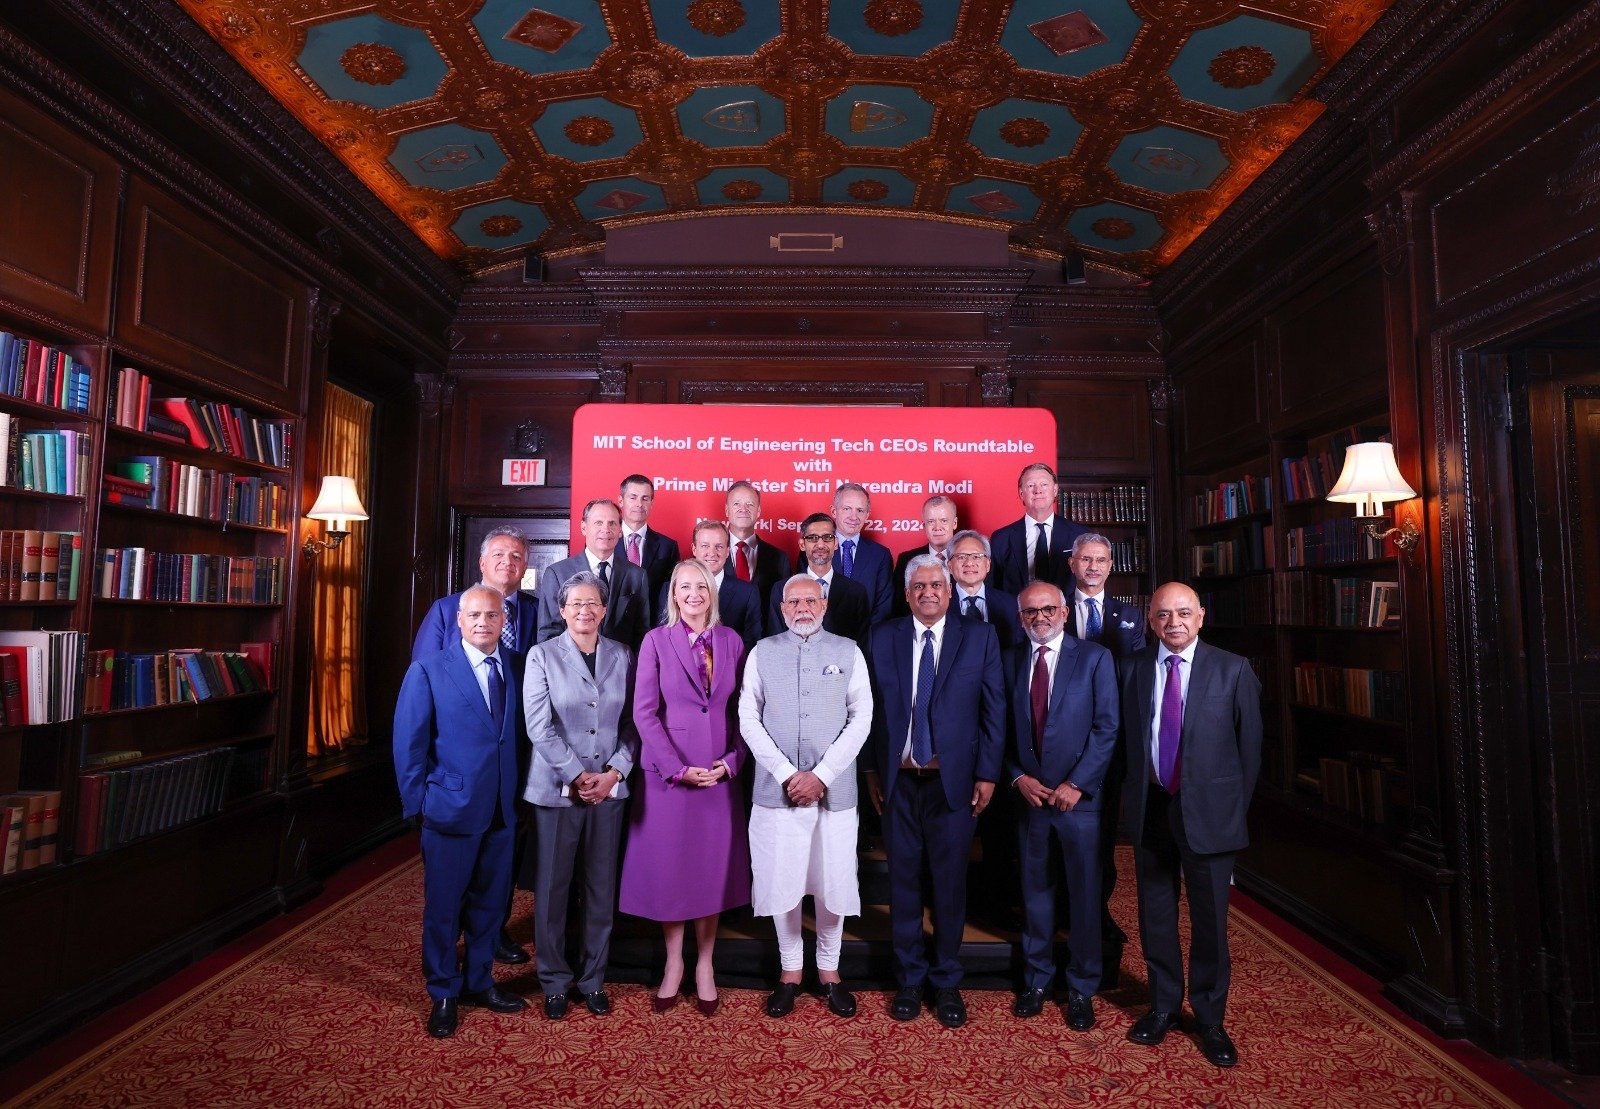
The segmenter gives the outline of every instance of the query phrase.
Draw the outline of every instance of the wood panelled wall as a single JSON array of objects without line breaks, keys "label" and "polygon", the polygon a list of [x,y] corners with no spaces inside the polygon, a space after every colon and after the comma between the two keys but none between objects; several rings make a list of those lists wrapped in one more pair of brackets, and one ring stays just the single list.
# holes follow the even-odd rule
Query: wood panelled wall
[{"label": "wood panelled wall", "polygon": [[1552,585],[1539,592],[1519,540],[1513,455],[1530,430],[1519,424],[1507,370],[1519,351],[1548,340],[1594,349],[1600,299],[1600,198],[1600,5],[1512,3],[1423,5],[1380,50],[1394,82],[1384,89],[1345,69],[1323,90],[1338,101],[1299,156],[1292,152],[1155,285],[1158,310],[1171,335],[1180,465],[1196,471],[1228,458],[1242,439],[1258,443],[1385,395],[1400,468],[1422,495],[1397,511],[1423,530],[1418,559],[1399,561],[1406,599],[1404,641],[1412,802],[1406,830],[1384,856],[1358,860],[1337,838],[1277,824],[1261,827],[1247,865],[1253,889],[1389,978],[1391,996],[1444,1031],[1465,1032],[1502,1052],[1551,1057],[1582,1070],[1600,1067],[1596,998],[1597,818],[1592,794],[1594,734],[1534,728],[1553,709],[1532,693],[1525,660]]}]

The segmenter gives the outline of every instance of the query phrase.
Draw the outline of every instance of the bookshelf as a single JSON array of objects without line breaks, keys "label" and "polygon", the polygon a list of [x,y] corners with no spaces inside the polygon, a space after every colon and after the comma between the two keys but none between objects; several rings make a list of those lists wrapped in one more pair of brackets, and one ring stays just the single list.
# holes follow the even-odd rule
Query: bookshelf
[{"label": "bookshelf", "polygon": [[1059,494],[1059,511],[1065,518],[1104,536],[1112,542],[1113,569],[1106,586],[1108,593],[1120,600],[1144,606],[1152,589],[1152,537],[1149,483],[1142,479],[1119,478],[1100,481],[1089,478],[1070,482],[1062,481]]}]

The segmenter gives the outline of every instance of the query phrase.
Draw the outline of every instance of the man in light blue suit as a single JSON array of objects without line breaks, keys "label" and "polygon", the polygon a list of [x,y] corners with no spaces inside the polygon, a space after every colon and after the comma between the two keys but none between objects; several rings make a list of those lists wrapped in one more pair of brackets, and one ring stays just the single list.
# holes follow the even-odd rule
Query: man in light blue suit
[{"label": "man in light blue suit", "polygon": [[1106,648],[1064,634],[1069,611],[1060,588],[1047,581],[1028,585],[1018,599],[1022,622],[1030,643],[1016,645],[1006,661],[1009,733],[1006,776],[1023,800],[1018,825],[1025,920],[1023,930],[1024,986],[1012,1010],[1018,1018],[1038,1016],[1054,985],[1056,967],[1054,955],[1056,874],[1052,867],[1051,840],[1057,841],[1071,904],[1066,1022],[1076,1031],[1086,1031],[1095,1024],[1092,1001],[1101,979],[1099,842],[1101,808],[1118,806],[1118,796],[1105,794],[1104,781],[1118,738],[1119,708],[1115,660]]},{"label": "man in light blue suit", "polygon": [[[492,976],[493,950],[509,891],[519,748],[526,742],[519,697],[524,661],[502,645],[503,597],[497,590],[479,584],[462,593],[457,620],[460,636],[454,644],[410,665],[396,705],[393,746],[396,776],[404,818],[420,823],[424,878],[423,967],[433,1005],[426,1028],[437,1039],[455,1034],[460,1003],[508,1013],[526,1009],[526,1001],[498,989]],[[456,943],[465,931],[465,960],[458,969]]]}]

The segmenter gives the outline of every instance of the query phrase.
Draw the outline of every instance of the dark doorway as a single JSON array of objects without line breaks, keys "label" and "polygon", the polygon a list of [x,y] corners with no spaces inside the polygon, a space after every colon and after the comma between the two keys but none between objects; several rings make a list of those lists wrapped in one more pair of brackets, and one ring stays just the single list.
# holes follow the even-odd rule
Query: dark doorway
[{"label": "dark doorway", "polygon": [[1530,747],[1541,922],[1538,951],[1527,953],[1533,980],[1544,993],[1550,1058],[1580,1073],[1600,1073],[1600,771],[1600,343],[1578,347],[1523,349],[1510,358],[1512,429],[1527,671]]}]

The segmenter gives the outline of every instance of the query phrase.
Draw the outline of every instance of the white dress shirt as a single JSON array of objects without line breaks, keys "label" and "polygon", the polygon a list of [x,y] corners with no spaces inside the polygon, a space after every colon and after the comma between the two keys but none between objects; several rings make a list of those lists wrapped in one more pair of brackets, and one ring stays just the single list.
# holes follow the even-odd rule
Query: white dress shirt
[{"label": "white dress shirt", "polygon": [[[480,691],[491,714],[495,712],[497,707],[490,695],[488,683],[490,669],[487,663],[488,659],[498,654],[485,654],[463,638],[461,642],[467,658],[471,666]],[[509,682],[511,676],[505,673],[505,666],[500,666],[502,681]]]},{"label": "white dress shirt", "polygon": [[1026,545],[1026,554],[1028,566],[1032,567],[1035,561],[1037,543],[1039,536],[1038,527],[1042,523],[1045,529],[1044,533],[1047,553],[1049,549],[1049,542],[1053,535],[1053,527],[1054,515],[1041,521],[1025,516],[1023,520]]},{"label": "white dress shirt", "polygon": [[[1159,738],[1161,719],[1161,710],[1165,688],[1167,668],[1166,659],[1174,654],[1163,644],[1158,648],[1153,693],[1151,728],[1148,740],[1152,768],[1159,766]],[[1194,639],[1182,652],[1177,653],[1183,660],[1178,669],[1180,677],[1180,697],[1186,711],[1194,654],[1198,639]]]},{"label": "white dress shirt", "polygon": [[[911,689],[913,702],[919,674],[924,631],[933,631],[932,646],[936,671],[942,648],[942,639],[947,617],[943,616],[931,626],[924,626],[920,621],[913,619]],[[912,723],[909,718],[906,736],[899,765],[918,767],[913,758],[911,737]],[[937,768],[939,764],[936,753],[931,761],[921,769]]]}]

